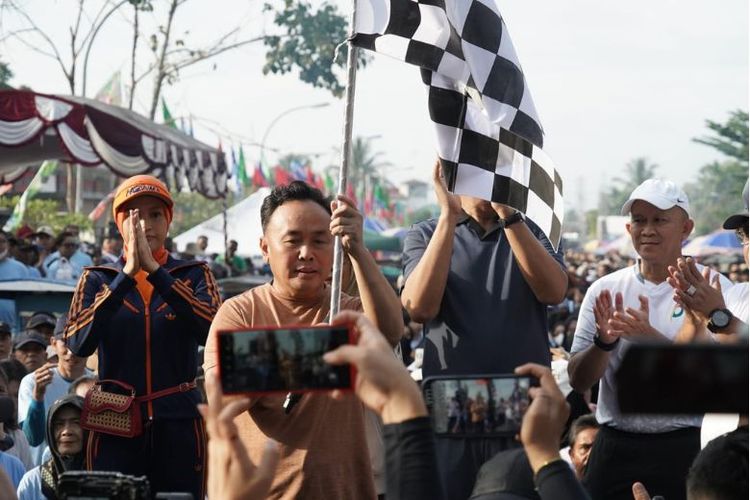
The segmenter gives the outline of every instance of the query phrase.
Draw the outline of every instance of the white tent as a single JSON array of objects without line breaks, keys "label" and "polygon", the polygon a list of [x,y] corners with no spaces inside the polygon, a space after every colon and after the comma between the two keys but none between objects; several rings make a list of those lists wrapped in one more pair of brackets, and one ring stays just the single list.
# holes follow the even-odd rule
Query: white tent
[{"label": "white tent", "polygon": [[[259,240],[262,234],[260,215],[260,209],[264,198],[270,194],[270,189],[262,188],[227,210],[227,227],[228,239],[238,241],[238,255],[249,257],[260,255]],[[175,237],[173,241],[179,251],[184,251],[187,244],[196,241],[200,235],[208,236],[208,244],[207,253],[214,253],[223,254],[225,250],[224,245],[224,239],[223,214],[218,214]]]}]

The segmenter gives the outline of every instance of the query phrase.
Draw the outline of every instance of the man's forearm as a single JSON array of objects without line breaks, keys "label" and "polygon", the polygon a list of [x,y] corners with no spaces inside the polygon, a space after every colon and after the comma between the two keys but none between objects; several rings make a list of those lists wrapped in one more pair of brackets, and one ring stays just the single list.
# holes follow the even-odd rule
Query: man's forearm
[{"label": "man's forearm", "polygon": [[505,233],[517,263],[526,281],[539,301],[545,304],[559,304],[565,297],[568,284],[568,277],[559,264],[549,253],[539,241],[526,224],[522,223],[516,223],[505,229]]},{"label": "man's forearm", "polygon": [[396,345],[400,340],[403,334],[403,319],[399,299],[392,287],[380,270],[376,262],[365,248],[357,258],[351,255],[352,267],[356,278],[364,313],[381,331],[392,346]]},{"label": "man's forearm", "polygon": [[571,358],[568,365],[568,372],[571,386],[577,391],[581,393],[591,388],[605,373],[609,360],[610,353],[603,350],[592,344],[585,350],[575,354]]},{"label": "man's forearm", "polygon": [[401,302],[415,322],[425,323],[433,319],[438,313],[446,287],[453,247],[453,242],[455,231],[455,221],[447,216],[440,216],[434,232],[421,259],[406,281],[401,297]]}]

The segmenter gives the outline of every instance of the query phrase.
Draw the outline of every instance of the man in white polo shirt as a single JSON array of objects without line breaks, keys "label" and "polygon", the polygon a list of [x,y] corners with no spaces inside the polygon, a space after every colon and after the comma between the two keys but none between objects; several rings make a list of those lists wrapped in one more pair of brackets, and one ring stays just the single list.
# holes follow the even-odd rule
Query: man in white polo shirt
[{"label": "man in white polo shirt", "polygon": [[[622,415],[617,404],[615,374],[629,345],[640,342],[671,342],[681,327],[686,314],[673,298],[674,290],[667,281],[670,265],[674,265],[681,256],[682,243],[692,231],[694,224],[689,215],[689,202],[686,194],[673,182],[651,178],[636,188],[622,208],[623,215],[631,215],[627,228],[639,258],[635,265],[605,276],[593,283],[587,292],[582,305],[571,351],[573,355],[568,368],[571,385],[581,393],[600,381],[597,420],[602,426],[593,446],[583,483],[594,498],[632,499],[632,484],[637,481],[643,483],[652,495],[662,495],[668,500],[685,498],[685,480],[690,464],[700,449],[699,435],[700,417],[670,416]],[[724,278],[723,286],[730,287],[731,283]]]}]

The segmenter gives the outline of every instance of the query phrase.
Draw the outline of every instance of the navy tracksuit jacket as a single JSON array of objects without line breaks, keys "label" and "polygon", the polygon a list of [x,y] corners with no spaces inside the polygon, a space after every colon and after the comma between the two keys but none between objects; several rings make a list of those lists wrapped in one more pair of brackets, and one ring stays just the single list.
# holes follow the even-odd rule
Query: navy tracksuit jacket
[{"label": "navy tracksuit jacket", "polygon": [[[197,348],[205,343],[211,322],[220,304],[218,288],[210,271],[205,263],[177,260],[169,257],[166,263],[147,278],[154,288],[149,303],[145,304],[134,280],[122,272],[123,261],[110,265],[85,268],[77,286],[71,306],[65,336],[69,348],[78,356],[89,356],[98,348],[99,379],[115,379],[133,386],[138,396],[177,386],[194,380],[197,372]],[[202,401],[199,390],[192,390],[173,394],[142,404],[144,432],[137,438],[124,438],[92,432],[88,444],[87,456],[89,469],[109,470],[136,475],[147,475],[151,483],[152,493],[174,491],[190,491],[195,498],[203,498],[203,485],[205,466],[205,432],[196,405]],[[105,389],[120,392],[114,385]]]}]

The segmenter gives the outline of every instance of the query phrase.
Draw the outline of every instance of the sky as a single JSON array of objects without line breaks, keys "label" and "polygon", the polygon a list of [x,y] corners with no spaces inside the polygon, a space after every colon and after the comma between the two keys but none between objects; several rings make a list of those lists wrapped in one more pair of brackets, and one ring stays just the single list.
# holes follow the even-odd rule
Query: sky
[{"label": "sky", "polygon": [[[682,184],[693,180],[703,165],[722,158],[717,152],[690,139],[706,134],[705,120],[724,121],[734,109],[748,109],[748,2],[744,0],[701,1],[695,0],[631,0],[627,2],[604,2],[593,0],[506,0],[497,2],[510,32],[545,131],[545,151],[555,162],[564,180],[567,206],[595,207],[600,189],[621,175],[627,162],[642,155],[659,165],[658,174]],[[343,101],[299,81],[295,75],[263,75],[264,52],[262,44],[251,44],[185,70],[175,84],[165,87],[163,94],[174,116],[193,115],[197,137],[211,144],[244,141],[246,156],[254,161],[261,153],[257,145],[267,133],[266,145],[281,154],[293,152],[315,155],[317,167],[337,163],[343,125]],[[375,54],[370,65],[357,73],[354,134],[370,138],[374,147],[390,165],[383,170],[396,182],[412,179],[429,180],[435,156],[435,141],[428,115],[425,90],[416,67]],[[221,33],[240,25],[240,36],[253,36],[273,29],[267,16],[261,14],[262,2],[251,0],[190,0],[178,11],[175,25],[179,36],[195,43],[212,40]],[[116,14],[100,32],[89,62],[88,96],[92,96],[117,69],[129,73],[130,30],[125,14]],[[11,40],[0,43],[0,56],[16,74],[12,83],[28,85],[40,92],[67,93],[67,85],[56,63]],[[67,51],[66,27],[72,20],[71,0],[24,2],[32,19]],[[136,110],[145,112],[149,102],[150,82],[144,83],[136,95]],[[147,37],[164,11],[160,4],[155,13],[143,18]],[[146,43],[141,44],[138,67],[143,69],[152,57]],[[270,126],[278,116],[293,107],[321,104],[328,106],[293,111]],[[19,21],[4,15],[0,32],[8,33]],[[344,12],[350,2],[335,0]],[[267,151],[268,160],[277,153]]]}]

